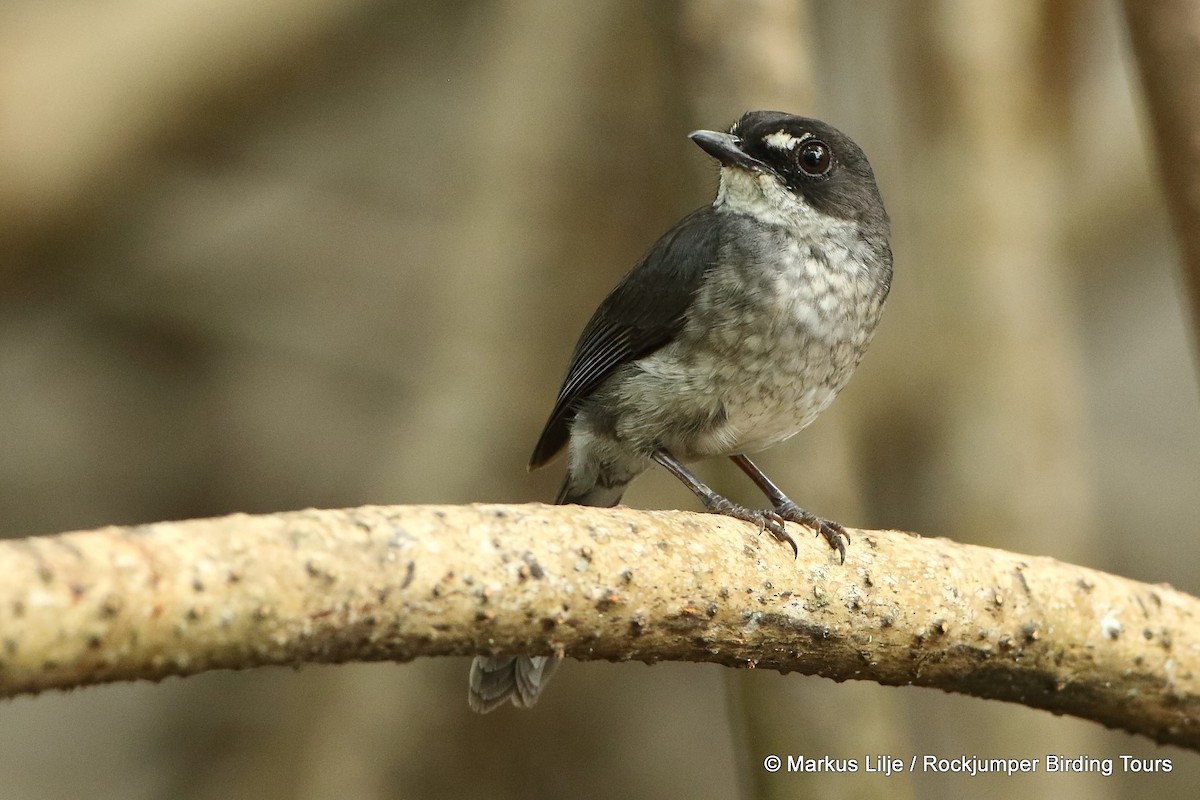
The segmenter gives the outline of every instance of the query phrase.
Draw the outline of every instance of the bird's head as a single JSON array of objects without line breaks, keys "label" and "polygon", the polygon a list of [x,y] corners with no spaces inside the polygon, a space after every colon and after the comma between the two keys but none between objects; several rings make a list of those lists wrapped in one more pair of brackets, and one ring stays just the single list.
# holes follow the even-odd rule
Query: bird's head
[{"label": "bird's head", "polygon": [[805,228],[817,222],[857,222],[887,228],[887,218],[870,164],[856,142],[823,121],[772,111],[751,111],[743,115],[727,132],[697,130],[688,137],[721,164],[721,181],[715,205],[719,211],[748,215],[768,224]]}]

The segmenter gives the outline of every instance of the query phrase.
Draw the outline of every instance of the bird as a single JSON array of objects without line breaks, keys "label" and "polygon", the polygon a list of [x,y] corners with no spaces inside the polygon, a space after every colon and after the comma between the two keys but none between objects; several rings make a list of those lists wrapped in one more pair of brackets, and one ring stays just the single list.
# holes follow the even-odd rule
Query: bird
[{"label": "bird", "polygon": [[[726,131],[696,130],[688,137],[721,166],[715,200],[688,215],[660,237],[598,307],[577,341],[558,396],[528,464],[538,469],[567,449],[567,470],[555,503],[608,507],[617,505],[631,481],[657,463],[694,492],[706,511],[747,521],[799,552],[785,521],[806,526],[824,538],[844,563],[849,537],[841,524],[820,517],[795,503],[746,456],[782,443],[812,423],[847,383],[873,336],[892,285],[890,222],[868,158],[852,139],[824,121],[776,111],[748,111]],[[510,701],[519,708],[534,705],[562,656],[476,656],[469,675],[469,706],[483,714]],[[767,497],[771,509],[755,509],[732,502],[702,483],[684,464],[709,457],[729,457]]]}]

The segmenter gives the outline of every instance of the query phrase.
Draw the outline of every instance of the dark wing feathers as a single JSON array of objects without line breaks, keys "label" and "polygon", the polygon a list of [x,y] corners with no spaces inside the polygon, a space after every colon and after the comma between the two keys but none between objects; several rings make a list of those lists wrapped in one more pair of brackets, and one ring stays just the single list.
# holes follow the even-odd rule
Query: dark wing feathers
[{"label": "dark wing feathers", "polygon": [[569,435],[569,426],[579,402],[591,394],[604,379],[620,366],[650,353],[668,343],[683,327],[688,309],[700,285],[704,272],[715,260],[720,238],[720,219],[710,206],[692,213],[660,238],[601,304],[583,331],[577,344],[556,402],[531,458],[530,469],[546,464],[563,448]]}]

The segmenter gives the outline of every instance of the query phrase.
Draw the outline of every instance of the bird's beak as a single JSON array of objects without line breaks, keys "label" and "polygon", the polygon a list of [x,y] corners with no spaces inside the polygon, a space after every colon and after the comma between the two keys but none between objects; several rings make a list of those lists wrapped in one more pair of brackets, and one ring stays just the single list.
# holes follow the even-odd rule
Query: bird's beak
[{"label": "bird's beak", "polygon": [[716,159],[724,166],[735,166],[751,171],[759,172],[770,170],[767,165],[747,154],[741,147],[741,140],[737,137],[727,133],[705,130],[698,130],[689,134],[689,138],[708,154]]}]

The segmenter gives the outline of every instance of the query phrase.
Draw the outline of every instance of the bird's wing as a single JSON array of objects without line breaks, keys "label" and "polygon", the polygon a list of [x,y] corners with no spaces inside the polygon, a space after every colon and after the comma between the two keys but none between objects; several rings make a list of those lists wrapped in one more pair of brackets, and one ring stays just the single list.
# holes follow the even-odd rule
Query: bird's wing
[{"label": "bird's wing", "polygon": [[720,235],[720,218],[710,206],[693,212],[660,238],[601,304],[583,331],[575,349],[556,402],[530,460],[530,469],[546,464],[563,448],[569,435],[569,426],[579,402],[585,398],[609,375],[620,366],[650,353],[671,341],[684,325],[686,313],[699,288],[703,274],[715,261]]}]

